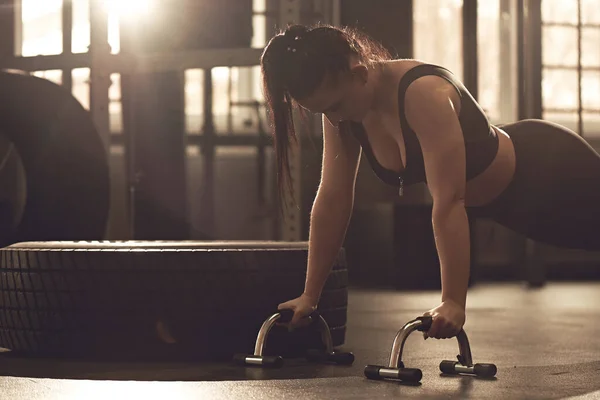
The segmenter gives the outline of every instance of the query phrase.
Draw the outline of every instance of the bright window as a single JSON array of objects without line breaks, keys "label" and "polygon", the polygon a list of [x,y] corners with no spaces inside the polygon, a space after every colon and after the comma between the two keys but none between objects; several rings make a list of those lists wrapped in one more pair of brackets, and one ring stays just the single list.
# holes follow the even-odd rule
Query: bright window
[{"label": "bright window", "polygon": [[[477,40],[478,44],[478,101],[492,123],[503,123],[515,121],[517,114],[516,45],[516,0],[487,0],[478,2]],[[419,60],[443,66],[451,70],[459,79],[463,80],[462,16],[463,0],[420,0],[413,2],[414,12],[414,57]]]},{"label": "bright window", "polygon": [[121,90],[121,75],[117,73],[112,73],[110,76],[111,84],[109,88],[109,120],[110,128],[111,132],[116,133],[122,133],[123,131],[122,111]]},{"label": "bright window", "polygon": [[73,11],[72,43],[72,49],[73,53],[86,53],[90,44],[90,32],[89,9],[89,0],[74,0],[72,5]]},{"label": "bright window", "polygon": [[26,56],[49,55],[54,55],[62,53],[62,0],[21,0],[22,40],[22,44],[21,55]]},{"label": "bright window", "polygon": [[202,70],[195,69],[185,70],[185,105],[186,127],[186,132],[193,134],[197,134],[201,133],[204,113],[203,90],[204,74]]},{"label": "bright window", "polygon": [[[220,67],[213,70],[213,109],[217,131],[221,132],[230,131],[255,132],[256,122],[255,111],[246,107],[230,108],[230,101],[242,100],[247,101],[262,100],[262,93],[259,86],[260,72],[257,67],[235,68]],[[22,56],[62,54],[62,0],[22,0],[22,21],[23,25],[22,48]],[[124,1],[106,0],[105,4],[108,15],[108,40],[112,54],[120,51],[119,19],[133,18],[138,12],[154,12],[157,4],[154,0],[138,0]],[[189,133],[200,133],[203,121],[203,73],[198,70],[190,70],[185,73],[186,121]],[[90,44],[90,0],[73,0],[72,52],[83,53],[87,52]],[[112,74],[111,79],[109,111],[112,132],[122,132],[122,108],[120,98],[120,74]],[[253,30],[252,47],[261,49],[266,43],[266,0],[254,0]],[[89,68],[80,68],[72,71],[73,80],[72,93],[87,110],[90,105],[89,92]],[[57,82],[61,81],[62,75],[61,71],[39,71],[34,74]]]},{"label": "bright window", "polygon": [[90,106],[90,90],[89,86],[90,72],[90,68],[78,68],[72,70],[72,92],[74,97],[81,103],[84,108],[89,110]]},{"label": "bright window", "polygon": [[[22,56],[53,55],[62,53],[62,0],[22,0],[22,47],[21,52]],[[76,53],[87,53],[90,41],[89,0],[73,0],[72,6],[73,10],[72,51]],[[90,104],[89,93],[89,68],[80,68],[72,70],[72,93],[85,109],[89,109]],[[109,110],[112,130],[119,133],[122,129],[122,121],[120,97],[120,83],[118,74],[112,74],[111,79],[113,83],[110,88],[110,103]],[[118,16],[114,10],[109,16],[109,43],[114,53],[119,50],[118,24]],[[60,83],[62,82],[62,71],[35,71],[35,75]]]},{"label": "bright window", "polygon": [[36,71],[31,74],[33,75],[42,78],[46,79],[60,85],[62,84],[62,70],[45,70],[43,71]]},{"label": "bright window", "polygon": [[462,0],[421,0],[413,2],[414,46],[414,58],[429,63],[440,65],[452,71],[459,79],[463,78],[462,24]]},{"label": "bright window", "polygon": [[[258,117],[255,109],[247,106],[231,106],[231,102],[240,102],[262,101],[263,97],[260,85],[260,71],[259,66],[253,67],[222,67],[214,68],[211,75],[213,82],[213,114],[216,131],[221,134],[239,133],[244,134],[255,134],[257,129]],[[187,70],[185,74],[186,124],[188,132],[194,134],[201,133],[204,119],[203,108],[203,89],[204,73],[200,70]],[[266,44],[266,18],[263,14],[266,10],[266,0],[254,0],[253,10],[256,15],[253,16],[253,29],[252,48],[263,48]],[[261,108],[261,117],[264,118],[264,108]]]},{"label": "bright window", "polygon": [[[90,44],[90,20],[89,16],[90,0],[73,0],[73,18],[72,41],[72,48],[74,53],[86,53]],[[105,9],[108,14],[108,41],[112,54],[118,54],[120,49],[119,20],[121,9],[117,8],[110,0],[105,0]],[[127,1],[122,2],[127,4]]]},{"label": "bright window", "polygon": [[[583,70],[581,77],[581,96],[583,131],[585,137],[600,136],[600,26],[600,9],[596,0],[577,0],[570,1],[554,0],[542,0],[542,19],[544,24],[542,32],[542,53],[543,57],[542,86],[543,118],[562,124],[573,130],[578,132],[579,78],[577,68],[580,57]],[[581,27],[582,51],[578,52],[578,1],[581,5],[581,24],[594,24],[597,26]]]},{"label": "bright window", "polygon": [[477,40],[478,44],[478,100],[492,123],[497,124],[509,123],[518,119],[517,46],[517,0],[486,0],[478,2]]}]

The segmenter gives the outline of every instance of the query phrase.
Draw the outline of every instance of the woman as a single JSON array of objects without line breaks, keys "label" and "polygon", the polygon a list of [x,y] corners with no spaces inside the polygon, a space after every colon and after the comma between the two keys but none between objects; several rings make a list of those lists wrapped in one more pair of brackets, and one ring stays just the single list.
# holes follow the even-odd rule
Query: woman
[{"label": "woman", "polygon": [[296,25],[273,37],[265,48],[261,61],[264,90],[273,127],[280,191],[289,183],[288,146],[295,137],[291,111],[293,105],[299,105],[301,110],[323,114],[323,134],[324,146],[321,180],[311,213],[307,275],[304,292],[299,297],[279,305],[279,309],[293,309],[295,315],[289,327],[301,326],[307,320],[301,319],[315,309],[331,266],[343,242],[353,206],[355,182],[360,156],[363,151],[377,175],[385,182],[398,187],[400,196],[405,186],[426,181],[433,200],[432,221],[441,268],[442,291],[440,305],[426,312],[434,320],[425,337],[448,338],[455,336],[465,323],[465,311],[470,259],[467,212],[487,217],[534,240],[564,247],[600,250],[600,181],[600,156],[578,135],[556,124],[539,120],[525,120],[501,126],[492,126],[481,109],[460,81],[444,68],[410,59],[394,60],[381,45],[355,30],[325,26],[310,28]]}]

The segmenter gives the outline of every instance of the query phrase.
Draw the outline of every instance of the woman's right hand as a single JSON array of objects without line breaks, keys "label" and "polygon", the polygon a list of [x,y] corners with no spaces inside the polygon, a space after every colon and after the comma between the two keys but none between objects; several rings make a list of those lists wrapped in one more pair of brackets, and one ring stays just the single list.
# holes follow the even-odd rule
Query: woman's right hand
[{"label": "woman's right hand", "polygon": [[311,321],[307,317],[314,311],[315,311],[319,300],[313,298],[303,293],[302,295],[292,300],[282,303],[278,306],[278,310],[290,309],[294,312],[292,319],[287,325],[290,330],[296,328],[308,325]]}]

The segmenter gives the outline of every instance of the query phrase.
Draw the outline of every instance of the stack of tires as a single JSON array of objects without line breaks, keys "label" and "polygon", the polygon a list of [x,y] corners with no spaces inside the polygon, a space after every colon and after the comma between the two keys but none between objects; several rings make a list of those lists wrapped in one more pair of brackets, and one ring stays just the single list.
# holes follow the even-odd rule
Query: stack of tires
[{"label": "stack of tires", "polygon": [[[131,360],[213,360],[230,359],[233,354],[252,352],[260,328],[265,319],[277,311],[277,305],[303,292],[308,249],[305,242],[154,242],[31,242],[19,243],[0,250],[1,262],[0,295],[0,345],[18,353],[54,357],[86,357]],[[335,347],[342,345],[345,338],[347,295],[347,271],[343,250],[327,281],[319,306],[320,312],[330,327]],[[296,356],[310,348],[323,348],[318,330],[302,329],[289,334],[284,327],[275,327],[267,341],[267,352],[272,355]],[[169,332],[167,341],[162,332]]]},{"label": "stack of tires", "polygon": [[[87,111],[64,89],[44,79],[0,71],[0,129],[5,157],[0,167],[0,221],[0,324],[0,346],[22,356],[125,360],[229,360],[233,354],[252,352],[258,331],[264,320],[277,311],[278,304],[301,294],[304,287],[308,249],[306,242],[176,242],[96,241],[104,237],[109,211],[109,171],[105,149]],[[341,346],[345,339],[348,276],[343,248],[329,276],[318,308],[330,327],[334,346]],[[289,333],[282,327],[275,327],[267,342],[266,353],[288,356],[299,355],[308,348],[322,348],[319,332],[307,329]]]}]

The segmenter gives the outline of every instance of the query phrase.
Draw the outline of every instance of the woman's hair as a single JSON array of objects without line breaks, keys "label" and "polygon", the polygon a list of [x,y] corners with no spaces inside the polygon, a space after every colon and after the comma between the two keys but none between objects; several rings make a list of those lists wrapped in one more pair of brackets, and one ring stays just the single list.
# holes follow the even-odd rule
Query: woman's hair
[{"label": "woman's hair", "polygon": [[390,59],[391,55],[385,47],[356,28],[346,27],[339,28],[328,25],[309,27],[301,25],[292,25],[272,38],[265,48],[261,57],[262,84],[267,106],[270,123],[273,128],[273,143],[275,151],[279,195],[283,198],[286,182],[293,198],[288,156],[288,151],[291,140],[297,141],[292,114],[293,99],[300,99],[312,94],[322,82],[326,75],[336,76],[338,73],[349,70],[349,59],[352,55],[368,66]]}]

